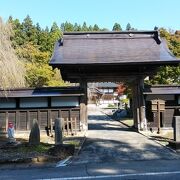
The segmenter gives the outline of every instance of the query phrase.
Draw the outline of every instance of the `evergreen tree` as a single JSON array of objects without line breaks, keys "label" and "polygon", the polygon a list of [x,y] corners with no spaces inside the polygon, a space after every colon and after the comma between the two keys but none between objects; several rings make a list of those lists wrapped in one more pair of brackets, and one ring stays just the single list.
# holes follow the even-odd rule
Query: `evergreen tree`
[{"label": "evergreen tree", "polygon": [[16,48],[19,46],[23,45],[25,43],[25,39],[23,35],[24,33],[23,34],[23,29],[22,25],[19,21],[18,19],[12,20],[14,19],[10,16],[8,20],[9,24],[10,23],[13,30],[13,33],[11,35],[12,45],[15,49]]},{"label": "evergreen tree", "polygon": [[73,31],[78,31],[78,25],[79,24],[75,23],[73,29]]},{"label": "evergreen tree", "polygon": [[155,25],[154,30],[158,30],[158,27],[156,26]]},{"label": "evergreen tree", "polygon": [[122,31],[121,25],[117,23],[115,23],[112,30],[115,31]]},{"label": "evergreen tree", "polygon": [[36,25],[36,30],[40,32],[41,30],[40,24],[38,22]]},{"label": "evergreen tree", "polygon": [[88,29],[89,31],[93,31],[93,27],[90,25]]},{"label": "evergreen tree", "polygon": [[130,23],[129,22],[126,26],[126,30],[128,31],[132,30]]},{"label": "evergreen tree", "polygon": [[76,23],[75,22],[73,29],[73,31],[82,31],[81,25],[79,25]]},{"label": "evergreen tree", "polygon": [[55,32],[60,31],[60,30],[56,22],[53,22],[50,32]]},{"label": "evergreen tree", "polygon": [[46,25],[45,32],[49,33],[49,30],[48,25],[47,27]]},{"label": "evergreen tree", "polygon": [[48,49],[52,52],[53,51],[55,42],[62,37],[62,33],[56,22],[54,22],[51,28],[49,35],[49,41],[50,45],[49,43],[50,49]]},{"label": "evergreen tree", "polygon": [[74,28],[73,24],[70,23],[66,21],[66,22],[61,24],[61,31],[64,32],[71,32],[75,29]]},{"label": "evergreen tree", "polygon": [[82,26],[82,31],[88,31],[88,28],[85,21]]},{"label": "evergreen tree", "polygon": [[36,30],[35,26],[34,26],[32,21],[29,15],[27,15],[25,19],[24,19],[22,24],[23,32],[25,34],[23,34],[25,41],[29,42],[28,41],[35,43],[33,44],[37,44],[36,35]]},{"label": "evergreen tree", "polygon": [[93,27],[93,31],[100,31],[100,29],[98,25],[96,23]]}]

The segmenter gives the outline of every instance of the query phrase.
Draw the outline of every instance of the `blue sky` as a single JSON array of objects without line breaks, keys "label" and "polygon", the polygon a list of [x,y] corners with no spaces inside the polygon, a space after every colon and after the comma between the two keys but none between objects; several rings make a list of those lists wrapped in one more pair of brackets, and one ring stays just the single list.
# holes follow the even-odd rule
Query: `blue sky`
[{"label": "blue sky", "polygon": [[29,14],[35,25],[38,21],[42,27],[48,26],[50,27],[54,21],[59,25],[63,22],[68,21],[74,23],[82,24],[85,20],[88,25],[98,24],[101,28],[105,27],[111,30],[115,22],[120,23],[124,30],[128,21],[131,25],[131,26],[140,30],[152,30],[156,26],[161,27],[170,28],[175,30],[180,29],[180,0],[0,0],[0,16],[6,21],[10,14],[15,18],[17,18],[21,21]]}]

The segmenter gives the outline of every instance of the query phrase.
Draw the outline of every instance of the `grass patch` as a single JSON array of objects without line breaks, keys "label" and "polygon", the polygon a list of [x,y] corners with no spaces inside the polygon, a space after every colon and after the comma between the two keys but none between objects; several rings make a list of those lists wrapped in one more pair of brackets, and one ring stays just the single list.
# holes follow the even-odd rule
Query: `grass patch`
[{"label": "grass patch", "polygon": [[17,152],[24,153],[34,152],[43,153],[47,153],[45,152],[49,151],[47,150],[53,146],[51,144],[47,144],[41,143],[41,144],[33,146],[29,146],[28,144],[20,146],[17,148]]}]

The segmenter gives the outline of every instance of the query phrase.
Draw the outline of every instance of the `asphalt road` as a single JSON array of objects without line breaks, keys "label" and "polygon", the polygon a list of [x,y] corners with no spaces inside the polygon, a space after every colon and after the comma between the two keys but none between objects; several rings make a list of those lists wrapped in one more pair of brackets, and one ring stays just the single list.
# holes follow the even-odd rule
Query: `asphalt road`
[{"label": "asphalt road", "polygon": [[53,167],[45,168],[23,168],[19,169],[18,167],[15,169],[0,169],[0,180],[7,180],[42,179],[125,179],[129,179],[133,180],[138,179],[148,179],[152,180],[157,179],[180,179],[180,160],[155,160],[153,161],[124,161],[117,163],[99,163],[85,164],[73,165],[62,167],[57,168]]}]

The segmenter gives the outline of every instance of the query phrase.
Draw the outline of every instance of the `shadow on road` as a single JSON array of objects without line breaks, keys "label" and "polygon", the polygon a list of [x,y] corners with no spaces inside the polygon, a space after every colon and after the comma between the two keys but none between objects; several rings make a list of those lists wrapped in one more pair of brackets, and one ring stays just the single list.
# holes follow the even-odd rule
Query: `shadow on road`
[{"label": "shadow on road", "polygon": [[109,130],[118,131],[116,130],[123,131],[132,131],[132,129],[128,127],[123,126],[122,128],[120,125],[120,123],[116,124],[115,125],[114,120],[111,119],[111,118],[106,115],[89,115],[88,118],[88,129],[91,130]]}]

